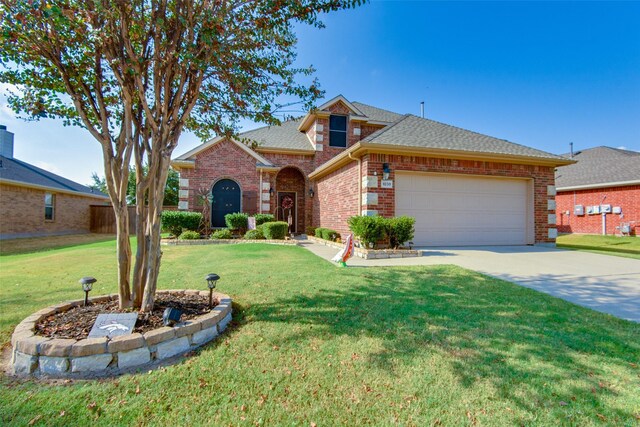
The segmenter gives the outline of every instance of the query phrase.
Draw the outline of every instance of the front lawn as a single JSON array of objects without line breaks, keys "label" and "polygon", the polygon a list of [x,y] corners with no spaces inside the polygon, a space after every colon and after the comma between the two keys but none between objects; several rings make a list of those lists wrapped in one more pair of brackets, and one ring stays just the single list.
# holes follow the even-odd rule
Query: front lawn
[{"label": "front lawn", "polygon": [[[394,268],[336,268],[301,248],[250,244],[245,245],[165,247],[160,282],[161,288],[205,288],[204,274],[214,271],[220,275],[219,290],[235,298],[235,320],[227,333],[195,355],[174,366],[109,380],[45,383],[4,379],[0,382],[0,424],[7,425],[121,425],[417,425],[550,425],[637,425],[640,418],[640,326],[515,285],[452,266]],[[45,305],[83,297],[77,279],[88,274],[98,278],[95,295],[115,291],[114,241],[27,255],[4,256],[0,260],[0,338],[5,344],[17,322]]]},{"label": "front lawn", "polygon": [[571,234],[559,235],[556,241],[556,246],[560,248],[576,250],[582,250],[596,253],[620,256],[629,258],[640,259],[640,238],[633,236],[626,236],[622,237],[614,236],[590,235]]}]

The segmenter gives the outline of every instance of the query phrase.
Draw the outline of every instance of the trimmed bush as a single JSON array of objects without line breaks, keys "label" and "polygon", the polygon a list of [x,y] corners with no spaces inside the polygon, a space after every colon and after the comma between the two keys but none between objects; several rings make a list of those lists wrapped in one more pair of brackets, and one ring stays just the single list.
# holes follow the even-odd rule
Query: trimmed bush
[{"label": "trimmed bush", "polygon": [[280,221],[276,221],[274,222],[267,222],[262,225],[263,232],[266,239],[276,239],[280,240],[284,239],[288,229],[288,223]]},{"label": "trimmed bush", "polygon": [[256,229],[247,231],[243,238],[243,239],[250,240],[260,240],[265,239],[262,228],[258,229],[257,227]]},{"label": "trimmed bush", "polygon": [[385,218],[375,215],[377,216],[353,216],[348,219],[348,225],[353,234],[359,238],[364,245],[368,248],[373,244],[373,248],[377,242],[385,237],[386,231],[385,222]]},{"label": "trimmed bush", "polygon": [[202,214],[198,212],[170,211],[163,211],[161,218],[162,230],[170,233],[174,236],[180,236],[183,230],[197,231],[198,230],[202,220]]},{"label": "trimmed bush", "polygon": [[273,214],[256,214],[254,215],[256,223],[256,226],[269,222],[274,222],[275,218]]},{"label": "trimmed bush", "polygon": [[316,230],[314,227],[306,227],[305,231],[308,236],[315,236]]},{"label": "trimmed bush", "polygon": [[200,233],[196,231],[186,230],[179,235],[178,239],[181,240],[196,240],[200,239]]},{"label": "trimmed bush", "polygon": [[340,237],[340,235],[337,231],[330,229],[323,229],[322,232],[322,238],[325,240],[332,241],[336,241],[336,239]]},{"label": "trimmed bush", "polygon": [[228,229],[221,229],[216,231],[211,235],[211,239],[217,240],[224,239],[232,239],[232,234],[230,230]]},{"label": "trimmed bush", "polygon": [[319,238],[323,238],[322,235],[324,228],[320,227],[316,228],[315,227],[314,235]]},{"label": "trimmed bush", "polygon": [[415,218],[407,216],[399,216],[401,217],[385,218],[384,223],[386,233],[389,239],[390,247],[396,249],[404,243],[413,239],[415,231]]},{"label": "trimmed bush", "polygon": [[244,213],[232,213],[225,215],[225,222],[227,226],[231,230],[238,230],[243,233],[248,227],[248,214]]}]

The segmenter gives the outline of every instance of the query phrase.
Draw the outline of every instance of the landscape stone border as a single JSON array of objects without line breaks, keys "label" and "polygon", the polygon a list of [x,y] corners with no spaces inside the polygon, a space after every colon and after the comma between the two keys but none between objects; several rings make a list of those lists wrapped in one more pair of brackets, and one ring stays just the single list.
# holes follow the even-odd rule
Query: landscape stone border
[{"label": "landscape stone border", "polygon": [[[116,375],[125,370],[149,364],[186,353],[211,341],[224,331],[232,318],[232,300],[227,294],[213,293],[220,303],[208,313],[178,324],[174,327],[164,327],[146,332],[120,336],[110,339],[106,337],[80,339],[55,339],[35,335],[35,326],[42,319],[50,315],[66,311],[75,306],[83,304],[83,300],[74,301],[58,304],[41,310],[24,319],[15,329],[11,339],[12,348],[11,367],[14,374],[22,376],[35,376],[68,377],[88,375]],[[187,294],[198,294],[209,297],[209,291],[188,290],[159,290],[158,293]],[[100,302],[117,299],[118,295],[108,295],[94,298],[90,302]]]},{"label": "landscape stone border", "polygon": [[295,240],[273,240],[275,239],[267,240],[263,239],[257,240],[233,239],[204,239],[190,240],[168,239],[161,239],[161,245],[172,246],[208,245],[235,244],[256,243],[280,245],[297,245],[300,243]]},{"label": "landscape stone border", "polygon": [[[359,247],[354,247],[354,255],[364,259],[377,259],[400,258],[421,257],[423,252],[418,250],[402,249],[367,249]],[[344,249],[344,243],[338,243],[315,237],[316,236],[307,236],[307,239],[315,243],[321,244],[339,249]]]}]

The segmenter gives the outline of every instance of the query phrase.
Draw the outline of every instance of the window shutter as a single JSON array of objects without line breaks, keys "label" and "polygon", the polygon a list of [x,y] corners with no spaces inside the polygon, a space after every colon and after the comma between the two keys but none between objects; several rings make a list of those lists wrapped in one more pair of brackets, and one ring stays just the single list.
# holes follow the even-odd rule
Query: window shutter
[{"label": "window shutter", "polygon": [[258,199],[256,191],[244,191],[242,197],[242,212],[249,214],[256,214],[258,211],[257,207]]}]

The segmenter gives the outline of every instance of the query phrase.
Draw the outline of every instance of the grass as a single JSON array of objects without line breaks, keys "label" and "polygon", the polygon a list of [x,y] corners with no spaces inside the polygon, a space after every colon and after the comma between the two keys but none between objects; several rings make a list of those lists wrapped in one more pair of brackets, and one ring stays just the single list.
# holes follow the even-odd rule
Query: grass
[{"label": "grass", "polygon": [[115,236],[104,234],[76,234],[72,235],[52,236],[45,237],[27,238],[4,240],[0,240],[0,255],[8,255],[24,253],[40,252],[49,250],[82,245],[89,243],[113,240]]},{"label": "grass", "polygon": [[620,237],[614,236],[591,235],[573,234],[559,235],[556,242],[556,247],[565,249],[580,250],[603,254],[619,256],[636,259],[640,259],[640,238],[633,236]]},{"label": "grass", "polygon": [[[233,296],[236,312],[230,330],[214,342],[177,365],[110,380],[51,384],[0,379],[0,425],[63,425],[302,425],[493,425],[576,425],[637,425],[640,418],[640,326],[521,287],[452,266],[392,268],[336,268],[301,248],[246,244],[229,246],[165,247],[159,287],[204,288],[205,273],[220,273],[219,290]],[[115,242],[104,242],[35,254],[6,256],[0,259],[0,338],[6,343],[15,324],[34,311],[50,304],[82,296],[76,280],[87,273],[98,278],[95,295],[115,291]]]}]

